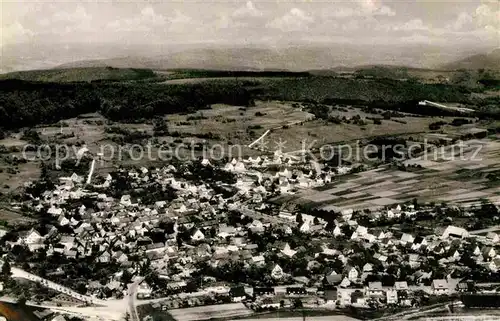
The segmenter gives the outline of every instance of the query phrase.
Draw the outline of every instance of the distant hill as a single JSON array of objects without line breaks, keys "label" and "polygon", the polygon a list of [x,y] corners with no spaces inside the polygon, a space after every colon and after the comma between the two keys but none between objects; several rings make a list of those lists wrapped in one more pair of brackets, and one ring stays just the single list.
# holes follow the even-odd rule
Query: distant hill
[{"label": "distant hill", "polygon": [[147,69],[133,69],[129,68],[125,69],[120,69],[112,67],[106,67],[75,68],[66,68],[26,71],[14,72],[0,75],[0,79],[17,79],[29,81],[54,82],[76,82],[80,81],[87,82],[101,80],[137,80],[155,77],[155,73],[151,70]]},{"label": "distant hill", "polygon": [[442,66],[442,69],[451,70],[467,69],[472,70],[483,69],[500,70],[500,48],[498,48],[489,53],[485,54],[478,54],[470,56],[466,58],[449,63]]},{"label": "distant hill", "polygon": [[412,68],[429,68],[461,57],[456,53],[445,52],[442,48],[426,48],[425,56],[419,48],[408,47],[394,48],[348,45],[319,46],[291,46],[284,48],[219,47],[189,49],[157,55],[129,55],[115,58],[84,60],[62,64],[58,67],[70,68],[77,67],[95,67],[110,66],[120,68],[147,68],[155,70],[182,69],[237,70],[243,71],[282,70],[292,71],[329,70],[349,68],[368,65],[405,66]]},{"label": "distant hill", "polygon": [[438,69],[444,64],[455,61],[471,55],[487,52],[496,48],[486,47],[443,46],[406,44],[376,46],[363,44],[298,42],[294,44],[289,43],[259,44],[244,46],[240,45],[204,43],[194,44],[129,44],[125,45],[117,43],[35,43],[3,45],[0,73],[27,70],[34,70],[54,68],[101,67],[164,69],[174,69],[178,68],[224,70],[286,70],[290,71],[329,70],[338,67],[345,68],[368,65],[383,65]]}]

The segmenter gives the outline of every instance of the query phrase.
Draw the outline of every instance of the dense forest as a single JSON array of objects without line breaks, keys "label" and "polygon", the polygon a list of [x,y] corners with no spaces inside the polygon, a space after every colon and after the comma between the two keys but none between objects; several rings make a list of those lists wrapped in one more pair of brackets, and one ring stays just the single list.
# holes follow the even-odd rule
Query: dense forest
[{"label": "dense forest", "polygon": [[[425,84],[413,81],[399,81],[387,79],[368,80],[364,79],[347,79],[331,77],[310,76],[304,77],[280,78],[270,78],[259,81],[236,81],[228,79],[185,84],[170,84],[131,82],[80,82],[58,83],[24,81],[12,79],[0,80],[0,126],[7,130],[47,123],[54,123],[62,119],[70,118],[84,113],[97,112],[114,121],[139,121],[159,115],[175,113],[192,112],[201,109],[210,108],[210,104],[221,103],[239,106],[251,106],[255,99],[270,99],[330,104],[339,104],[362,105],[380,109],[418,113],[426,115],[443,115],[447,112],[417,108],[416,103],[421,99],[445,102],[456,102],[469,103],[470,92],[466,88],[457,86]],[[488,103],[483,106],[477,105],[484,117],[498,116],[497,110],[490,107],[492,103]],[[233,74],[242,77],[245,72]]]},{"label": "dense forest", "polygon": [[322,101],[329,98],[337,99],[371,101],[378,100],[382,101],[399,102],[413,100],[421,100],[425,99],[433,101],[448,102],[469,102],[470,90],[464,87],[451,85],[439,84],[425,84],[413,80],[403,81],[384,78],[374,79],[351,79],[332,77],[311,76],[311,77],[279,79],[271,79],[266,82],[267,86],[266,93],[269,97],[275,97],[283,100],[296,101],[310,100],[313,101]]},{"label": "dense forest", "polygon": [[59,120],[74,117],[80,114],[94,112],[99,112],[108,118],[117,121],[150,118],[156,115],[184,112],[188,112],[209,107],[210,104],[223,103],[240,106],[247,106],[252,104],[251,94],[245,88],[224,82],[183,85],[142,84],[102,83],[40,83],[17,80],[5,80],[0,82],[0,124],[6,129],[11,129],[35,125],[42,123],[53,123]]},{"label": "dense forest", "polygon": [[52,82],[74,82],[83,81],[87,82],[96,81],[132,81],[153,80],[159,77],[151,70],[149,69],[122,68],[104,67],[90,67],[88,68],[65,68],[55,69],[35,70],[15,72],[4,74],[0,74],[0,80],[13,79],[29,81]]}]

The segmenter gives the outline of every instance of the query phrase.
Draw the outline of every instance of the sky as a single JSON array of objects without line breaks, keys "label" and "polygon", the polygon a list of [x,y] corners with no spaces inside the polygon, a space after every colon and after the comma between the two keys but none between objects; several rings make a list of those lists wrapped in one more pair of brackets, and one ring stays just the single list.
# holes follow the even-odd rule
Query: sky
[{"label": "sky", "polygon": [[9,1],[1,0],[1,45],[25,43],[60,43],[185,44],[207,43],[214,44],[234,44],[325,43],[349,43],[378,45],[399,44],[416,44],[486,46],[500,47],[500,0],[443,0],[439,1],[421,0],[362,0],[256,1],[155,1],[147,0],[123,1],[21,0]]}]

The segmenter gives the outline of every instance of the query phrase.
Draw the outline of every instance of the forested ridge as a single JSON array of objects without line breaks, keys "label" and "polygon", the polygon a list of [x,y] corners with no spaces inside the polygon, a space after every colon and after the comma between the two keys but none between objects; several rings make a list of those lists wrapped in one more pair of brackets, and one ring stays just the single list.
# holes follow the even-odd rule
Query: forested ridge
[{"label": "forested ridge", "polygon": [[[460,102],[470,105],[470,90],[460,86],[437,84],[423,84],[416,81],[401,81],[386,79],[347,79],[332,77],[309,76],[305,77],[262,79],[257,81],[246,80],[238,81],[227,79],[185,84],[164,84],[153,82],[79,82],[61,83],[35,82],[12,79],[0,81],[0,127],[11,129],[50,123],[77,116],[84,113],[97,112],[114,121],[139,121],[159,115],[188,112],[209,108],[211,104],[222,103],[238,106],[252,106],[254,99],[310,102],[314,104],[336,104],[363,105],[383,109],[440,116],[445,112],[437,110],[426,110],[416,106],[418,100],[425,99],[442,102]],[[490,101],[474,102],[484,117],[499,117],[497,109],[490,107],[495,105],[496,99]]]},{"label": "forested ridge", "polygon": [[251,104],[251,95],[248,90],[240,86],[223,82],[215,83],[205,83],[185,85],[169,85],[138,83],[131,84],[113,83],[41,83],[18,80],[2,80],[0,84],[0,126],[9,129],[31,126],[42,123],[53,123],[63,119],[74,117],[83,113],[98,112],[110,119],[118,121],[143,119],[163,114],[186,112],[207,108],[210,104],[221,103],[244,106]]}]

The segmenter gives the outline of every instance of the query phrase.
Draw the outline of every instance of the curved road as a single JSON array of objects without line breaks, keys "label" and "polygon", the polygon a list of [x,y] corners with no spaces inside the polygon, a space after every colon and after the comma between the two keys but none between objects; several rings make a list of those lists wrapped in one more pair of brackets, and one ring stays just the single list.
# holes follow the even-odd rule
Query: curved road
[{"label": "curved road", "polygon": [[92,307],[62,307],[46,305],[31,305],[53,310],[63,313],[76,314],[91,317],[97,317],[102,318],[107,321],[114,320],[122,320],[127,312],[133,321],[139,321],[139,317],[137,311],[137,306],[147,303],[136,301],[138,287],[142,280],[141,278],[128,285],[127,295],[121,300],[104,300],[81,294],[71,289],[18,268],[11,267],[12,277],[26,279],[40,284],[55,291],[65,294],[88,304],[97,305]]},{"label": "curved road", "polygon": [[23,270],[15,267],[11,268],[12,277],[17,278],[21,278],[29,280],[35,282],[39,283],[51,289],[65,294],[79,300],[89,304],[100,305],[107,305],[107,302],[99,299],[81,294],[75,291],[63,286]]}]

